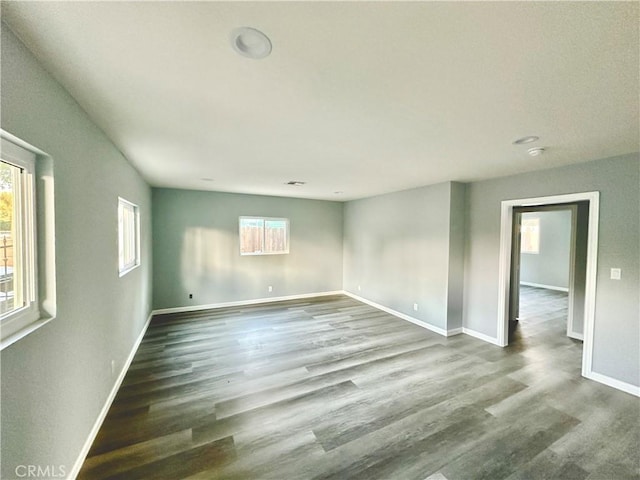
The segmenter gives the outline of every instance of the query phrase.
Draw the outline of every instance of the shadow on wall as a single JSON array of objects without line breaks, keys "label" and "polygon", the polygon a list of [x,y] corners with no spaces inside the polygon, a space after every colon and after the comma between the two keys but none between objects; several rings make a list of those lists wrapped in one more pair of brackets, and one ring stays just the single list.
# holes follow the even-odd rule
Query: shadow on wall
[{"label": "shadow on wall", "polygon": [[[337,289],[326,281],[337,274],[325,260],[325,244],[331,238],[323,239],[321,234],[310,237],[299,235],[293,239],[289,254],[277,255],[251,255],[241,256],[239,252],[238,235],[233,231],[201,227],[187,227],[183,233],[176,273],[179,277],[178,281],[179,285],[172,285],[174,290],[181,290],[181,304],[201,305],[293,295],[318,293]],[[187,300],[189,293],[194,294],[194,299]],[[267,286],[273,286],[273,290],[269,291]],[[168,262],[176,264],[175,259]]]}]

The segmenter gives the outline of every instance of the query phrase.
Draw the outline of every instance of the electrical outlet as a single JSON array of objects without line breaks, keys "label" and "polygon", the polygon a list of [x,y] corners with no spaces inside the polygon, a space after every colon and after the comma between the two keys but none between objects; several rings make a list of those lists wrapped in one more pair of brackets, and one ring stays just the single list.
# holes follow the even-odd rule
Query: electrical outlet
[{"label": "electrical outlet", "polygon": [[115,375],[115,360],[111,360],[111,374],[112,376]]},{"label": "electrical outlet", "polygon": [[610,279],[619,280],[621,279],[621,269],[619,268],[611,268],[610,273]]},{"label": "electrical outlet", "polygon": [[358,292],[359,291],[361,291],[361,287],[359,284],[357,287]]},{"label": "electrical outlet", "polygon": [[414,311],[418,311],[418,304],[416,303],[414,303],[413,306]]},{"label": "electrical outlet", "polygon": [[192,299],[193,298],[193,294],[190,293],[189,295],[189,299]]},{"label": "electrical outlet", "polygon": [[268,292],[272,292],[273,291],[273,287],[272,286],[268,286]]}]

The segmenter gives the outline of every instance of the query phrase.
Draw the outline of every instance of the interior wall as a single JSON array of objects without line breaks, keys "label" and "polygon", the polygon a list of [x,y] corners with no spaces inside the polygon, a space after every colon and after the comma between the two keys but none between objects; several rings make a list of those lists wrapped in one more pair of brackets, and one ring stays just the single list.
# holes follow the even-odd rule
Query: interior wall
[{"label": "interior wall", "polygon": [[[467,184],[464,308],[464,327],[496,339],[498,308],[498,274],[500,239],[501,202],[505,200],[593,191],[600,191],[599,235],[596,292],[593,368],[595,372],[636,386],[640,385],[640,282],[639,208],[640,200],[640,156],[636,153],[607,159]],[[610,280],[610,268],[622,268],[622,280]]]},{"label": "interior wall", "polygon": [[[151,192],[146,183],[71,97],[39,64],[3,23],[1,47],[1,104],[3,129],[46,152],[52,159],[55,184],[55,238],[57,305],[57,316],[47,324],[1,352],[1,412],[2,478],[16,478],[16,466],[24,465],[54,466],[57,474],[70,472],[151,310],[151,245],[150,238]],[[119,195],[141,206],[141,266],[120,279],[118,273],[117,231],[117,202]],[[112,359],[116,370],[112,375]]]},{"label": "interior wall", "polygon": [[[449,182],[347,202],[345,206],[344,249],[344,289],[354,294],[444,330],[449,329],[448,320],[451,290],[452,310],[457,300],[461,303],[460,282],[450,281],[450,272],[461,276],[460,259],[453,254],[456,250],[456,243],[451,250],[451,233],[459,231],[463,221],[461,208],[464,196],[464,186]],[[459,264],[450,264],[450,249],[456,262],[460,260]],[[456,205],[452,221],[452,194]],[[413,310],[416,303],[419,310]]]},{"label": "interior wall", "polygon": [[[295,295],[342,290],[342,239],[343,205],[339,202],[322,201],[251,195],[170,189],[153,189],[154,309],[182,307]],[[241,256],[239,252],[239,216],[284,217],[290,219],[290,253],[281,255]]]},{"label": "interior wall", "polygon": [[522,219],[533,218],[539,218],[540,237],[539,254],[521,252],[520,273],[520,283],[531,283],[548,287],[553,287],[568,290],[569,282],[571,243],[571,210],[556,210],[554,211],[526,212],[522,214]]},{"label": "interior wall", "polygon": [[575,228],[576,226],[575,243],[575,258],[573,288],[573,317],[572,334],[581,337],[584,333],[584,327],[586,276],[587,271],[586,267],[586,263],[588,248],[588,231],[589,209],[589,202],[578,202],[577,206]]}]

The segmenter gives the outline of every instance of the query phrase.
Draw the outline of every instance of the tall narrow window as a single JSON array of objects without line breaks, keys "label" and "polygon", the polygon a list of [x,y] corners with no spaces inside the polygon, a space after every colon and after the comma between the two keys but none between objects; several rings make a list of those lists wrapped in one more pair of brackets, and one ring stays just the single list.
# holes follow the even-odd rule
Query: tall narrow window
[{"label": "tall narrow window", "polygon": [[2,139],[2,154],[0,164],[0,318],[3,340],[37,319],[39,315],[36,292],[36,264],[35,260],[36,238],[34,213],[35,193],[34,183],[35,163],[35,155],[19,146]]},{"label": "tall narrow window", "polygon": [[241,217],[240,218],[239,232],[240,238],[240,251],[241,255],[258,255],[285,254],[289,253],[289,220],[285,218],[242,217]]},{"label": "tall narrow window", "polygon": [[119,256],[119,274],[122,276],[138,266],[140,262],[139,220],[139,207],[136,205],[119,197],[118,206]]},{"label": "tall narrow window", "polygon": [[538,254],[540,246],[540,219],[536,217],[530,218],[522,218],[521,227],[521,252],[523,253]]}]

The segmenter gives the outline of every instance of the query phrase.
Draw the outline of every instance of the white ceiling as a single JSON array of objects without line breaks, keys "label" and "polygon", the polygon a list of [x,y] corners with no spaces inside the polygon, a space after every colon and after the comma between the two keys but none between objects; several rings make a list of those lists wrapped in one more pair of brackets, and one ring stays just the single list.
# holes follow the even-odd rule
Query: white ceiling
[{"label": "white ceiling", "polygon": [[[153,186],[345,200],[451,180],[466,182],[639,151],[639,2],[506,2],[486,3],[424,2],[2,2],[2,18]],[[230,46],[230,31],[241,26],[253,26],[271,37],[273,54],[259,61],[239,56]],[[541,137],[534,145],[513,145],[512,141],[527,134]],[[533,158],[525,153],[532,146],[548,147],[544,156]],[[309,182],[300,188],[284,185],[290,179]]]}]

